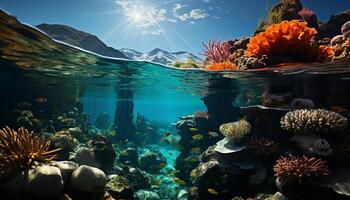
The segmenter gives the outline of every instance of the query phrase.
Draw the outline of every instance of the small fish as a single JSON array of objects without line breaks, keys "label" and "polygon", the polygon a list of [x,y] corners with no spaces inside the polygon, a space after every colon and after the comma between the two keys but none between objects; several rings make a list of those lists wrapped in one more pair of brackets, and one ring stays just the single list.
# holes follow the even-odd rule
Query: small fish
[{"label": "small fish", "polygon": [[208,133],[209,137],[211,137],[212,138],[220,136],[219,135],[219,134],[215,132],[210,132]]},{"label": "small fish", "polygon": [[199,153],[200,152],[200,148],[198,147],[193,147],[192,149],[191,147],[191,152],[194,153]]},{"label": "small fish", "polygon": [[164,133],[163,137],[167,137],[171,135],[171,133],[169,132],[165,132],[167,133]]},{"label": "small fish", "polygon": [[35,101],[36,102],[42,104],[47,102],[47,99],[43,97],[38,97],[40,98],[36,98]]},{"label": "small fish", "polygon": [[186,183],[186,182],[178,178],[174,178],[173,181],[175,183],[179,185],[185,185]]},{"label": "small fish", "polygon": [[190,128],[189,130],[195,132],[199,130],[196,128]]},{"label": "small fish", "polygon": [[173,153],[172,152],[168,152],[168,155],[173,156]]},{"label": "small fish", "polygon": [[196,141],[200,140],[204,138],[204,136],[200,134],[195,134],[197,135],[193,135],[192,138],[195,142]]},{"label": "small fish", "polygon": [[166,166],[166,163],[162,162],[164,163],[160,163],[159,166],[162,167]]},{"label": "small fish", "polygon": [[214,195],[218,195],[218,192],[215,190],[210,188],[207,190],[210,194]]},{"label": "small fish", "polygon": [[151,181],[152,186],[153,185],[160,186],[161,185],[161,181],[159,180],[155,180]]},{"label": "small fish", "polygon": [[169,139],[165,138],[163,138],[162,141],[166,144],[170,144],[170,143]]},{"label": "small fish", "polygon": [[153,130],[154,128],[150,126],[145,127],[149,130]]},{"label": "small fish", "polygon": [[135,132],[136,135],[140,135],[142,133],[138,132]]}]

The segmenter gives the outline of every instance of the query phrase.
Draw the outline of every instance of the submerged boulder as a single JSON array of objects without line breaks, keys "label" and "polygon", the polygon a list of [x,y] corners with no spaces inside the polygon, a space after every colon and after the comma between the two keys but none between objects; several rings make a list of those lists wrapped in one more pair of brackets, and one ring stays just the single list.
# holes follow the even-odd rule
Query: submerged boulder
[{"label": "submerged boulder", "polygon": [[129,182],[126,178],[119,175],[111,175],[107,178],[109,179],[106,185],[106,190],[113,198],[118,199],[133,199],[133,190]]},{"label": "submerged boulder", "polygon": [[87,192],[99,192],[104,191],[107,182],[107,178],[104,172],[97,168],[88,166],[87,165],[83,165],[79,167],[72,173],[71,178],[71,180],[72,188],[78,191]]}]

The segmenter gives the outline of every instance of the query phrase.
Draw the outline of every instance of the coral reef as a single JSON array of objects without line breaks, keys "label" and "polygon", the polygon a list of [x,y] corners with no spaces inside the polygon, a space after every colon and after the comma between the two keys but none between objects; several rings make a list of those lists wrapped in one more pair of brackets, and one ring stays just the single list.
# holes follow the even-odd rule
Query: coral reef
[{"label": "coral reef", "polygon": [[265,55],[263,55],[262,58],[259,59],[254,57],[242,56],[237,59],[236,58],[236,63],[239,69],[239,70],[256,69],[266,67],[268,61],[268,57]]},{"label": "coral reef", "polygon": [[228,139],[231,141],[236,142],[238,142],[248,135],[251,131],[252,128],[249,122],[244,119],[241,119],[240,121],[223,124],[219,127],[221,133]]},{"label": "coral reef", "polygon": [[263,32],[258,34],[250,39],[246,53],[247,56],[252,57],[262,58],[263,55],[273,56],[272,60],[277,58],[275,57],[281,57],[286,56],[290,59],[297,61],[312,61],[313,57],[312,55],[317,55],[317,48],[315,54],[315,49],[311,43],[311,42],[318,32],[315,29],[307,27],[307,22],[301,22],[297,20],[291,21],[284,21],[278,24],[271,25]]},{"label": "coral reef", "polygon": [[7,127],[0,130],[0,175],[5,176],[9,175],[15,171],[19,169],[27,168],[35,164],[35,162],[47,162],[51,161],[56,158],[56,154],[60,149],[49,150],[50,145],[50,141],[45,141],[34,135],[24,128],[20,128],[16,131]]},{"label": "coral reef", "polygon": [[275,166],[274,164],[273,171],[275,172],[275,176],[284,180],[289,179],[293,180],[294,179],[298,179],[300,184],[304,178],[309,177],[313,177],[326,176],[329,174],[329,170],[327,165],[326,162],[320,159],[313,157],[309,158],[305,156],[299,157],[291,155],[288,156],[284,157],[282,157],[277,160]]},{"label": "coral reef", "polygon": [[209,71],[215,71],[232,70],[236,70],[240,69],[234,64],[230,62],[223,62],[221,63],[215,63],[208,65],[205,69]]},{"label": "coral reef", "polygon": [[344,23],[342,27],[341,28],[341,32],[345,39],[346,39],[350,38],[350,21],[349,21],[345,23]]},{"label": "coral reef", "polygon": [[213,64],[214,63],[223,63],[229,61],[230,55],[230,49],[232,46],[228,41],[224,42],[212,40],[211,40],[206,44],[202,43],[206,50],[204,51],[203,55],[206,56],[209,62],[209,63]]},{"label": "coral reef", "polygon": [[309,110],[305,109],[290,111],[286,115],[282,117],[280,122],[281,124],[281,128],[286,131],[291,132],[298,134],[323,133],[334,132],[344,129],[348,124],[347,119],[339,114],[334,112],[323,109],[313,109]]},{"label": "coral reef", "polygon": [[311,147],[309,147],[309,153],[312,154],[319,156],[328,156],[332,154],[332,150],[331,146],[327,140],[323,139],[319,139],[315,141]]}]

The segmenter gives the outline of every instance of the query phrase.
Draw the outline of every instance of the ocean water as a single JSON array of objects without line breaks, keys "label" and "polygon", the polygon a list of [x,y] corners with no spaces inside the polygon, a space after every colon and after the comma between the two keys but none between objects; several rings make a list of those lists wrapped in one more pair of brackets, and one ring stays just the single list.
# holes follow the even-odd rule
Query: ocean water
[{"label": "ocean water", "polygon": [[[197,187],[203,199],[228,199],[234,195],[251,196],[261,192],[274,194],[278,189],[266,180],[274,177],[271,162],[257,171],[267,171],[265,182],[255,177],[257,184],[253,183],[238,185],[234,182],[240,178],[226,180],[212,185],[202,180],[193,181],[190,173],[205,159],[199,155],[223,138],[218,128],[221,124],[236,121],[243,118],[248,120],[253,126],[253,136],[268,136],[283,145],[287,143],[287,135],[279,129],[281,116],[296,108],[291,105],[293,100],[299,98],[312,100],[314,108],[322,108],[343,113],[344,117],[349,117],[350,99],[350,63],[314,64],[286,64],[284,67],[240,72],[209,72],[198,69],[178,69],[142,61],[124,60],[104,57],[52,40],[30,26],[15,23],[8,26],[0,26],[1,39],[0,48],[1,53],[0,86],[1,95],[0,104],[0,127],[9,126],[14,127],[25,126],[40,135],[45,135],[50,119],[54,124],[57,132],[78,126],[83,131],[79,146],[84,146],[86,142],[100,136],[107,138],[116,154],[112,169],[104,170],[108,174],[122,173],[118,170],[122,165],[139,167],[148,174],[151,185],[134,186],[135,193],[141,188],[157,192],[161,199],[175,199],[179,190]],[[156,155],[157,159],[141,164],[133,163],[127,148],[135,148],[139,156],[139,160],[148,153]],[[338,161],[344,158],[348,158],[348,154],[324,159],[340,168],[348,168],[349,161]],[[191,124],[197,111],[206,112],[210,117],[204,122]],[[332,144],[349,145],[349,136],[339,137],[345,140],[340,142],[327,135]],[[19,118],[25,110],[30,110],[34,116],[24,120]],[[73,125],[60,123],[59,119],[75,119]],[[210,173],[207,178],[210,182],[216,178]],[[182,128],[178,122],[188,124],[188,128]],[[290,148],[276,156],[286,155]],[[218,178],[226,177],[218,171]],[[252,187],[259,188],[250,193]],[[343,153],[344,149],[335,150]],[[230,187],[239,188],[231,191]]]}]

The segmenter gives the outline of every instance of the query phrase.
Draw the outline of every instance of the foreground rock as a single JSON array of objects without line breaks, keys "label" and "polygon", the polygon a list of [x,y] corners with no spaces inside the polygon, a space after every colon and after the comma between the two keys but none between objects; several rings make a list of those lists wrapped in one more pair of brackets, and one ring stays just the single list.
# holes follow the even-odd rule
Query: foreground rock
[{"label": "foreground rock", "polygon": [[72,173],[71,180],[71,184],[73,189],[78,191],[87,192],[99,192],[104,191],[107,182],[107,178],[104,172],[100,169],[84,165],[83,165],[79,167]]}]

